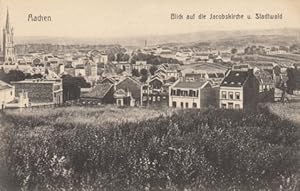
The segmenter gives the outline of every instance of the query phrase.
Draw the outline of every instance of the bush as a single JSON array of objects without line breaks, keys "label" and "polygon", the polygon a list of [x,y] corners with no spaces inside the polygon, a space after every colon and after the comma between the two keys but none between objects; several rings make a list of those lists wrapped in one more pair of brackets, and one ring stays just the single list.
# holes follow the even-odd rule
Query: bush
[{"label": "bush", "polygon": [[57,123],[56,119],[65,114],[54,115],[50,117],[44,116],[33,117],[14,113],[3,114],[2,118],[13,126],[4,129],[2,139],[4,143],[5,163],[8,169],[9,175],[18,188],[25,190],[78,190],[173,190],[191,189],[196,190],[222,190],[235,189],[248,190],[290,188],[295,183],[297,167],[296,151],[299,145],[296,125],[288,121],[281,119],[264,109],[256,113],[241,111],[231,111],[215,109],[193,110],[180,111],[171,115],[162,115],[158,117],[138,121],[99,123],[97,127],[89,124],[73,123],[69,118],[63,123]]}]

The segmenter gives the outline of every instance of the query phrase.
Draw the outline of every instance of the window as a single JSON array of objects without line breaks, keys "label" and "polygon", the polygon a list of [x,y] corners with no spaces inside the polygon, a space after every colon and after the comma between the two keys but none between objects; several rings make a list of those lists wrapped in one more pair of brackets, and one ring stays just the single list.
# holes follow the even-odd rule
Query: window
[{"label": "window", "polygon": [[240,104],[235,104],[235,109],[240,109]]},{"label": "window", "polygon": [[193,103],[193,108],[197,108],[197,103]]},{"label": "window", "polygon": [[239,100],[240,98],[240,92],[236,92],[235,94],[235,98]]},{"label": "window", "polygon": [[175,95],[175,93],[176,91],[172,89],[171,91],[171,95]]},{"label": "window", "polygon": [[229,92],[229,99],[233,99],[233,92]]},{"label": "window", "polygon": [[160,101],[160,96],[157,96],[157,101]]},{"label": "window", "polygon": [[184,106],[184,103],[182,101],[181,103],[181,108],[185,107]]},{"label": "window", "polygon": [[228,103],[228,107],[229,109],[233,109],[233,103]]},{"label": "window", "polygon": [[226,104],[221,104],[221,108],[226,109]]},{"label": "window", "polygon": [[222,98],[225,99],[226,99],[226,91],[222,91]]},{"label": "window", "polygon": [[172,107],[176,108],[176,102],[172,102]]},{"label": "window", "polygon": [[13,95],[13,92],[11,90],[10,95]]},{"label": "window", "polygon": [[185,105],[186,108],[189,108],[189,104],[187,102]]},{"label": "window", "polygon": [[156,97],[154,95],[153,97],[153,102],[157,101],[156,100]]}]

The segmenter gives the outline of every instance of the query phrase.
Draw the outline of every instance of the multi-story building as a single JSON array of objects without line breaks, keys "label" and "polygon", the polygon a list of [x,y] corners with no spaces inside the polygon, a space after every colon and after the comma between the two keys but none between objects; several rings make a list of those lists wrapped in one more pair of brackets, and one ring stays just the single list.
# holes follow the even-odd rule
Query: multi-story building
[{"label": "multi-story building", "polygon": [[135,64],[132,64],[132,69],[135,69],[139,71],[139,73],[142,69],[149,70],[151,66],[150,64],[147,64],[147,61],[136,61]]},{"label": "multi-story building", "polygon": [[28,80],[13,82],[12,83],[15,87],[15,94],[18,95],[22,92],[27,92],[31,104],[61,104],[63,101],[63,91],[62,80],[50,80],[34,79],[30,79],[32,80]]},{"label": "multi-story building", "polygon": [[140,105],[141,101],[141,92],[142,86],[140,82],[130,77],[128,77],[124,79],[116,84],[115,87],[114,98],[118,106],[136,106]]},{"label": "multi-story building", "polygon": [[210,82],[205,80],[197,81],[179,81],[179,80],[170,86],[169,93],[169,105],[170,107],[179,108],[200,108],[217,105],[216,104],[217,100],[216,93],[216,89],[212,87],[212,86]]},{"label": "multi-story building", "polygon": [[168,94],[169,86],[170,86],[169,83],[155,76],[156,77],[151,78],[147,83],[142,86],[142,104],[143,106],[152,105],[168,105],[169,93]]},{"label": "multi-story building", "polygon": [[254,76],[252,68],[247,71],[236,71],[232,70],[228,72],[227,73],[224,79],[221,83],[220,88],[220,92],[219,96],[220,100],[219,103],[220,108],[235,109],[255,109],[258,102],[259,88],[259,82],[255,76]]}]

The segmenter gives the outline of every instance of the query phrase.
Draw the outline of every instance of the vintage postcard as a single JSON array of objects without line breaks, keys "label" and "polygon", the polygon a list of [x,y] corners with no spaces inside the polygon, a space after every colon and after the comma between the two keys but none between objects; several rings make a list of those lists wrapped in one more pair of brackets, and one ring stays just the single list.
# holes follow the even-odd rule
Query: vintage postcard
[{"label": "vintage postcard", "polygon": [[119,191],[226,191],[295,191],[300,189],[300,0],[147,0],[0,0],[0,191]]}]

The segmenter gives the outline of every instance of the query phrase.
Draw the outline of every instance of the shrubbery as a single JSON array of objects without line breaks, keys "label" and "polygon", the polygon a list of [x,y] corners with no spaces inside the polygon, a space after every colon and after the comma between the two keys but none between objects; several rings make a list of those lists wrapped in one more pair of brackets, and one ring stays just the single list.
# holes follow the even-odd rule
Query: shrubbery
[{"label": "shrubbery", "polygon": [[230,111],[214,109],[201,110],[188,110],[175,113],[170,116],[163,116],[138,122],[106,123],[98,127],[73,123],[67,120],[63,123],[54,123],[46,118],[38,118],[13,114],[3,114],[2,118],[11,123],[12,127],[4,129],[2,140],[4,145],[5,163],[12,181],[11,183],[24,190],[139,190],[179,190],[183,189],[202,190],[231,190],[236,189],[247,190],[270,189],[294,189],[296,179],[295,175],[298,168],[296,155],[299,144],[298,130],[295,124],[271,114],[268,110],[264,109],[256,113],[241,111]]}]

